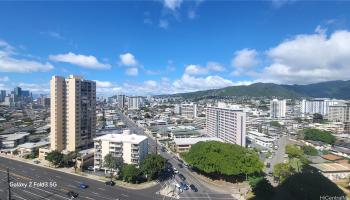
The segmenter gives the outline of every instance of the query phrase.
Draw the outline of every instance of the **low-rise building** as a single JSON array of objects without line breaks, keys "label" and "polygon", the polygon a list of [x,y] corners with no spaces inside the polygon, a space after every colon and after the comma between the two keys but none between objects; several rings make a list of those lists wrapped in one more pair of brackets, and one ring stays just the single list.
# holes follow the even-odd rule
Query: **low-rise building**
[{"label": "low-rise building", "polygon": [[0,147],[3,148],[14,148],[21,144],[25,143],[27,140],[28,135],[30,135],[30,133],[24,132],[17,132],[17,133],[5,135],[0,135]]},{"label": "low-rise building", "polygon": [[94,167],[98,169],[103,169],[103,160],[106,155],[110,154],[114,157],[122,158],[124,163],[128,164],[132,164],[139,165],[142,160],[147,156],[148,152],[148,139],[146,136],[133,134],[130,133],[130,130],[124,130],[122,134],[108,134],[98,137],[94,139]]},{"label": "low-rise building", "polygon": [[322,163],[320,164],[310,164],[311,166],[315,168],[321,172],[324,176],[333,181],[341,179],[345,179],[349,178],[350,174],[350,164],[344,163]]},{"label": "low-rise building", "polygon": [[211,141],[215,141],[224,142],[224,141],[218,138],[214,137],[200,137],[196,138],[175,138],[174,141],[173,148],[175,152],[180,153],[187,152],[191,147],[193,145],[199,142]]},{"label": "low-rise building", "polygon": [[44,147],[48,147],[50,143],[50,142],[45,141],[41,141],[39,142],[33,143],[31,142],[25,143],[18,145],[17,150],[17,152],[21,155],[29,154],[33,152],[36,148],[37,149]]}]

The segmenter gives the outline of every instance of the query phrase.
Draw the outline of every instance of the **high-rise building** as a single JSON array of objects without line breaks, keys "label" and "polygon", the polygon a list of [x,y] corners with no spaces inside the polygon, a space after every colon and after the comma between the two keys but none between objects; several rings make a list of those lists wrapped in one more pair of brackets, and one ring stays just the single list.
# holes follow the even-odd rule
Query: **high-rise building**
[{"label": "high-rise building", "polygon": [[129,96],[128,99],[128,109],[131,110],[137,110],[142,106],[144,102],[144,98],[140,96]]},{"label": "high-rise building", "polygon": [[329,106],[328,112],[326,116],[327,120],[337,122],[350,122],[349,115],[350,117],[350,103],[348,102],[346,103],[345,103]]},{"label": "high-rise building", "polygon": [[328,113],[329,109],[329,107],[335,105],[340,104],[345,102],[342,100],[337,100],[320,98],[316,98],[316,99],[309,100],[305,100],[305,99],[301,101],[301,113],[304,114],[313,114],[317,113],[320,114],[325,115]]},{"label": "high-rise building", "polygon": [[94,157],[94,164],[95,168],[99,168],[99,169],[103,168],[103,160],[106,155],[110,154],[114,157],[122,158],[124,163],[129,164],[134,164],[139,165],[142,160],[144,160],[148,153],[148,141],[147,137],[142,135],[130,134],[130,130],[124,130],[122,134],[109,134],[98,137],[94,139],[94,150],[95,148]]},{"label": "high-rise building", "polygon": [[15,86],[14,91],[15,96],[19,97],[22,96],[22,89],[20,87],[16,87]]},{"label": "high-rise building", "polygon": [[282,100],[274,99],[270,101],[270,117],[273,118],[284,118],[286,115],[286,100]]},{"label": "high-rise building", "polygon": [[206,112],[206,120],[207,134],[212,137],[216,137],[230,143],[239,145],[245,147],[246,145],[246,114],[243,110],[236,107],[221,104],[217,107],[207,107]]},{"label": "high-rise building", "polygon": [[125,108],[125,105],[126,99],[125,95],[118,95],[117,98],[118,103],[118,107],[121,109]]},{"label": "high-rise building", "polygon": [[0,102],[4,102],[6,95],[6,90],[1,90],[0,93]]},{"label": "high-rise building", "polygon": [[50,82],[51,91],[51,133],[50,137],[51,143],[51,149],[60,151],[64,150],[71,151],[85,149],[93,146],[93,138],[95,137],[96,127],[96,83],[93,81],[85,80],[81,77],[70,75],[67,79],[59,76],[53,76]]},{"label": "high-rise building", "polygon": [[197,116],[197,104],[191,103],[187,103],[189,104],[180,104],[180,110],[179,110],[182,117],[191,118],[196,118]]}]

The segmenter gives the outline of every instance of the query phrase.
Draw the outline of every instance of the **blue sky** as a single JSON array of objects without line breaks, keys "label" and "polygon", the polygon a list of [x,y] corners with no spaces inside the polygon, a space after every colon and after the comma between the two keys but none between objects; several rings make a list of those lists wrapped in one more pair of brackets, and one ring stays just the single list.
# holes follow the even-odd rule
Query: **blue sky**
[{"label": "blue sky", "polygon": [[109,95],[122,93],[143,95],[192,91],[261,82],[269,82],[289,84],[304,84],[332,80],[347,80],[350,72],[350,2],[325,2],[276,0],[272,1],[205,1],[158,0],[158,1],[96,1],[14,2],[0,2],[0,88],[8,90],[18,85],[37,93],[49,93],[49,81],[52,75],[67,76],[71,74],[83,75],[86,79],[97,81],[99,95]]}]

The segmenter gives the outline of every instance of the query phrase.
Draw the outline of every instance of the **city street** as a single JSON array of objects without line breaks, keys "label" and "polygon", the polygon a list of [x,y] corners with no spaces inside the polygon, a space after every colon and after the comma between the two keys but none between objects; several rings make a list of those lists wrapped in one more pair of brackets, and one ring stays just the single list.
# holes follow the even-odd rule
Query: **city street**
[{"label": "city street", "polygon": [[[161,199],[163,198],[155,193],[161,189],[159,185],[143,190],[129,190],[115,186],[116,187],[107,186],[102,182],[53,170],[5,158],[0,157],[0,200],[6,200],[8,192],[7,187],[7,179],[6,168],[10,168],[10,175],[12,183],[18,183],[27,184],[27,186],[13,186],[11,189],[12,199],[19,200],[60,200],[64,199],[68,200],[67,191],[73,191],[80,195],[77,199],[92,200],[129,200],[152,199]],[[79,183],[82,182],[86,184],[90,187],[83,189],[79,188]],[[46,181],[50,186],[43,186]]]},{"label": "city street", "polygon": [[284,158],[285,152],[285,147],[288,143],[288,137],[284,135],[282,137],[277,140],[278,149],[274,151],[274,154],[271,159],[267,159],[267,162],[269,162],[271,167],[268,169],[267,170],[268,173],[273,171],[273,166],[279,163],[283,163],[286,158]]},{"label": "city street", "polygon": [[[157,148],[158,153],[163,157],[168,160],[169,163],[179,171],[179,173],[183,174],[186,178],[185,182],[189,184],[194,184],[198,188],[198,192],[194,192],[190,190],[184,191],[180,194],[181,199],[187,199],[185,198],[192,199],[235,199],[228,193],[219,193],[210,189],[210,186],[204,184],[199,180],[185,167],[181,168],[178,165],[182,163],[177,159],[177,157],[170,153],[161,151],[161,146],[157,144],[155,140],[148,136],[148,140],[149,146],[151,152],[155,153]],[[124,113],[119,112],[121,119],[131,131],[137,134],[147,135],[145,134],[143,129],[139,127],[131,120],[123,114]],[[176,174],[175,179],[177,183],[180,183],[181,181]]]}]

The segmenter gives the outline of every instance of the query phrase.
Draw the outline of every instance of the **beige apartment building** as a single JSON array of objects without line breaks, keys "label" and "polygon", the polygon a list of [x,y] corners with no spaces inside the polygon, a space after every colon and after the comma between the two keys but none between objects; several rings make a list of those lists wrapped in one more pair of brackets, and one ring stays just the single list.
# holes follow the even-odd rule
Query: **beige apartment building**
[{"label": "beige apartment building", "polygon": [[110,154],[114,157],[122,158],[124,163],[128,164],[132,164],[139,165],[142,160],[148,155],[148,141],[147,137],[142,135],[130,134],[130,130],[124,130],[122,134],[108,134],[98,137],[93,140],[95,141],[94,148],[95,151],[94,156],[94,169],[103,169],[103,160],[106,155]]},{"label": "beige apartment building", "polygon": [[206,112],[206,117],[207,135],[211,137],[215,137],[221,139],[226,142],[239,145],[245,147],[246,145],[246,113],[240,108],[224,104],[219,104],[218,107],[207,107]]},{"label": "beige apartment building", "polygon": [[96,83],[93,81],[83,79],[82,77],[70,75],[68,78],[57,76],[53,76],[50,82],[51,110],[51,133],[50,137],[51,143],[51,150],[56,150],[60,151],[64,150],[69,151],[82,150],[93,146],[93,138],[95,137],[96,127]]}]

